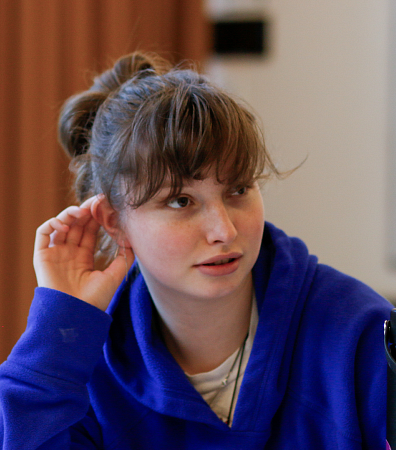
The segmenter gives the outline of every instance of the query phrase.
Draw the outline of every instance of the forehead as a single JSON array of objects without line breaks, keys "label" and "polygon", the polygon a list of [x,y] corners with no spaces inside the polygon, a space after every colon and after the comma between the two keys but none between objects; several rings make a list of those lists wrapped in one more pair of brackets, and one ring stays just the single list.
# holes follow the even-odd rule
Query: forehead
[{"label": "forehead", "polygon": [[216,185],[228,186],[233,186],[240,183],[242,184],[250,182],[255,178],[254,174],[241,172],[237,173],[232,168],[230,164],[228,168],[224,166],[220,168],[216,167],[211,167],[201,170],[194,176],[183,177],[175,176],[168,173],[165,177],[163,182],[160,188],[176,189],[180,187],[189,187],[198,186],[205,181],[210,182]]},{"label": "forehead", "polygon": [[182,185],[176,191],[168,179],[162,185],[152,198],[154,201],[157,200],[165,201],[173,199],[179,195],[188,194],[194,195],[196,193],[200,194],[225,192],[231,189],[242,187],[248,184],[252,184],[255,180],[250,180],[249,183],[241,183],[231,184],[227,182],[220,182],[213,173],[201,179],[188,179],[184,180]]}]

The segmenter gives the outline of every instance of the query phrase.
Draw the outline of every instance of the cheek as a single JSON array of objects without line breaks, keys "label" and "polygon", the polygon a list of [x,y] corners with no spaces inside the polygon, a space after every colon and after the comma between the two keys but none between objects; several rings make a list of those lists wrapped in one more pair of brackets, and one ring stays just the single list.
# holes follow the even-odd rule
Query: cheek
[{"label": "cheek", "polygon": [[256,200],[248,215],[249,218],[243,222],[242,227],[243,225],[246,235],[249,236],[252,240],[256,240],[258,245],[261,245],[261,242],[264,229],[264,224],[265,218],[264,207],[261,196],[256,198]]},{"label": "cheek", "polygon": [[160,220],[146,218],[145,220],[134,220],[130,222],[128,233],[128,239],[137,257],[143,264],[145,261],[147,266],[167,263],[171,260],[183,259],[190,250],[192,239],[188,227],[184,227]]},{"label": "cheek", "polygon": [[254,223],[252,220],[250,229],[248,230],[251,247],[253,252],[258,255],[259,250],[261,246],[263,236],[264,228],[264,220],[263,218],[260,220],[256,220]]},{"label": "cheek", "polygon": [[264,233],[265,219],[265,211],[264,206],[262,200],[261,202],[261,206],[259,215],[258,228],[258,232],[260,236],[260,240],[262,239],[263,231]]}]

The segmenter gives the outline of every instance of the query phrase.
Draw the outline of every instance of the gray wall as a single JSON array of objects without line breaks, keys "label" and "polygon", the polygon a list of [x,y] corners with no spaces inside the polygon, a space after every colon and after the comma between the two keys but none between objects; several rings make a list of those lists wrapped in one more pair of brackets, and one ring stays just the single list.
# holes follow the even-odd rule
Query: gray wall
[{"label": "gray wall", "polygon": [[306,241],[311,252],[318,255],[320,260],[362,280],[390,299],[396,299],[396,268],[388,264],[393,243],[389,238],[389,177],[391,158],[389,152],[389,67],[391,19],[390,0],[268,0],[260,6],[272,21],[272,51],[267,59],[212,57],[208,64],[208,71],[214,80],[248,101],[262,119],[269,148],[282,169],[292,168],[308,156],[304,165],[286,181],[268,183],[264,192],[267,218],[290,234],[299,236]]}]

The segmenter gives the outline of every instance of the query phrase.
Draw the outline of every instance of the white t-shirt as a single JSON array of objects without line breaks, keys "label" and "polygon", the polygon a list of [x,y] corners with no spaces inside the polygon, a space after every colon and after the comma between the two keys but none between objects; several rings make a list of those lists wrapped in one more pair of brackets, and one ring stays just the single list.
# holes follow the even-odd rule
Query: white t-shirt
[{"label": "white t-shirt", "polygon": [[[208,372],[192,375],[186,374],[189,380],[220,419],[226,423],[229,415],[235,386],[235,382],[240,364],[240,357],[236,358],[241,348],[237,348],[234,353],[230,356],[218,367]],[[253,344],[258,322],[258,311],[255,296],[252,302],[252,307],[248,337],[246,341],[241,364],[237,387],[231,413],[231,418],[229,426],[231,426],[237,400],[244,373],[246,368]],[[225,387],[222,383],[226,378],[231,370]]]}]

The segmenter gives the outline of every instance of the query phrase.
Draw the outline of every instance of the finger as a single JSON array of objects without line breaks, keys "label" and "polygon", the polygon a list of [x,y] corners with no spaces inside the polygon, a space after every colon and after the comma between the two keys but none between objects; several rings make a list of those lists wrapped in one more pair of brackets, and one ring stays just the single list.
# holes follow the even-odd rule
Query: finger
[{"label": "finger", "polygon": [[100,200],[104,198],[104,195],[102,194],[98,194],[84,201],[80,206],[80,208],[86,209],[90,209],[92,205],[95,201],[102,201]]},{"label": "finger", "polygon": [[83,237],[87,223],[91,220],[90,210],[86,210],[87,212],[83,216],[76,218],[70,227],[70,230],[66,237],[66,243],[69,244],[79,246]]},{"label": "finger", "polygon": [[57,217],[64,222],[71,226],[71,228],[66,238],[66,243],[74,245],[81,245],[81,240],[85,233],[85,228],[86,224],[90,221],[92,217],[91,212],[91,206],[100,196],[97,195],[90,198],[83,202],[80,207],[76,206],[72,206],[61,212]]},{"label": "finger", "polygon": [[131,248],[125,248],[127,249],[122,249],[118,255],[112,262],[105,270],[104,272],[109,274],[113,278],[117,285],[120,284],[123,279],[127,274],[134,261],[134,255]]},{"label": "finger", "polygon": [[71,226],[75,221],[85,216],[89,216],[89,210],[80,208],[77,206],[71,206],[62,211],[58,216],[48,220],[37,229],[35,245],[35,251],[55,245],[59,245],[64,243]]},{"label": "finger", "polygon": [[62,222],[67,225],[71,225],[78,219],[83,217],[87,215],[89,215],[89,210],[75,206],[70,206],[57,215],[57,219],[58,219]]},{"label": "finger", "polygon": [[36,232],[36,237],[34,249],[36,251],[46,248],[50,245],[51,240],[50,235],[55,232],[62,233],[67,233],[69,229],[69,226],[65,224],[57,218],[51,218],[39,227]]},{"label": "finger", "polygon": [[50,242],[49,247],[52,247],[57,245],[61,245],[65,243],[68,232],[55,231],[50,235]]},{"label": "finger", "polygon": [[53,232],[50,236],[50,243],[49,247],[65,244],[65,243],[78,246],[80,242],[83,232],[83,228],[90,218],[88,214],[87,214],[75,219],[73,223],[68,226],[68,232],[58,231]]},{"label": "finger", "polygon": [[80,246],[88,249],[92,251],[96,250],[95,249],[98,235],[98,232],[100,228],[100,224],[91,216],[90,220],[89,220],[84,229],[80,244]]}]

